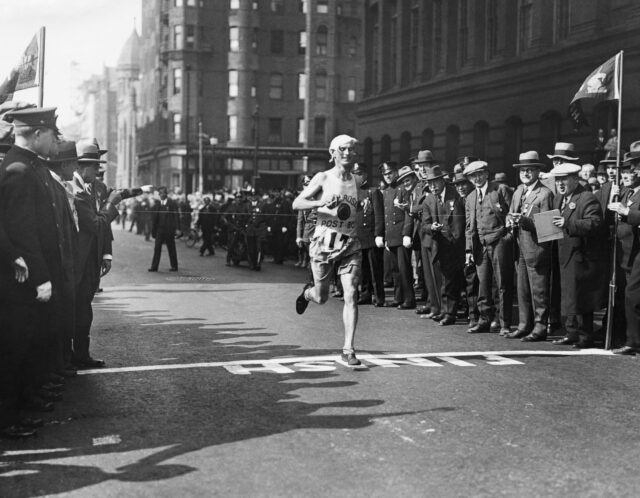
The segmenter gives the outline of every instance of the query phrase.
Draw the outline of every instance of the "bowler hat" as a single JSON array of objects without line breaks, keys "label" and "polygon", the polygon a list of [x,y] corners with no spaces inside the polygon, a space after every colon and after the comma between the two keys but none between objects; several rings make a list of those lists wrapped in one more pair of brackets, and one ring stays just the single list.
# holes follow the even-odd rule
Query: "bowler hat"
[{"label": "bowler hat", "polygon": [[53,130],[55,134],[60,134],[56,124],[57,117],[55,113],[57,108],[53,107],[42,108],[36,107],[23,109],[10,111],[5,114],[5,119],[13,123],[14,127],[18,128],[22,127],[41,128],[47,128]]},{"label": "bowler hat", "polygon": [[520,154],[518,161],[520,161],[512,166],[517,168],[521,167],[536,167],[540,168],[544,167],[544,164],[540,162],[538,154],[536,151],[528,151]]},{"label": "bowler hat", "polygon": [[397,164],[394,162],[382,162],[378,167],[379,172],[383,175],[392,171],[396,171],[397,169]]},{"label": "bowler hat", "polygon": [[630,146],[630,151],[624,155],[624,163],[634,162],[638,160],[640,157],[640,141],[635,141],[637,142],[633,142]]},{"label": "bowler hat", "polygon": [[75,141],[61,141],[57,146],[57,152],[48,159],[49,162],[56,163],[60,163],[70,161],[75,161],[78,159]]},{"label": "bowler hat", "polygon": [[437,162],[434,158],[432,152],[429,150],[420,150],[415,158],[411,158],[411,164],[415,165],[422,164],[429,164]]},{"label": "bowler hat", "polygon": [[94,141],[89,139],[80,140],[76,145],[78,160],[79,163],[106,163],[107,161],[100,159],[100,155],[99,148],[92,142]]},{"label": "bowler hat", "polygon": [[478,171],[488,171],[488,164],[484,161],[477,160],[477,161],[470,162],[465,168],[463,172],[464,175],[469,175]]},{"label": "bowler hat", "polygon": [[579,159],[575,152],[574,146],[572,143],[558,142],[555,145],[554,154],[546,156],[550,159],[559,158],[568,161],[575,161]]},{"label": "bowler hat", "polygon": [[433,180],[444,177],[448,174],[447,173],[442,171],[439,165],[434,165],[427,170],[426,174],[423,179],[424,180],[426,181]]},{"label": "bowler hat", "polygon": [[578,174],[581,170],[581,166],[571,163],[560,163],[553,168],[548,174],[555,177],[560,177],[574,174]]},{"label": "bowler hat", "polygon": [[412,175],[417,178],[417,174],[416,173],[411,167],[412,166],[404,166],[399,169],[398,174],[397,183],[401,182]]}]

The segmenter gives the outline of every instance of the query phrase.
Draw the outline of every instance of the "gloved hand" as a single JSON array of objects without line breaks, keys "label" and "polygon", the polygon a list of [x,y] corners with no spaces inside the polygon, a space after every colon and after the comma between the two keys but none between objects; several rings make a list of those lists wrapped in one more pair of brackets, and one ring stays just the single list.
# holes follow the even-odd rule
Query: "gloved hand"
[{"label": "gloved hand", "polygon": [[282,229],[281,230],[283,234],[288,232],[286,231],[288,230],[287,227],[282,227]]},{"label": "gloved hand", "polygon": [[411,237],[407,236],[403,236],[402,242],[404,247],[408,249],[410,249],[412,246],[412,242]]},{"label": "gloved hand", "polygon": [[271,228],[269,225],[267,228],[267,232],[271,233],[269,232],[271,232]]},{"label": "gloved hand", "polygon": [[303,239],[298,237],[297,239],[296,237],[296,245],[301,248],[304,244],[303,243]]},{"label": "gloved hand", "polygon": [[36,287],[37,293],[36,300],[40,302],[47,302],[50,300],[52,292],[52,285],[50,281],[48,281]]},{"label": "gloved hand", "polygon": [[27,265],[23,258],[19,257],[13,262],[13,266],[15,274],[15,279],[20,283],[24,283],[28,278],[29,274]]},{"label": "gloved hand", "polygon": [[384,239],[382,236],[379,236],[375,237],[375,243],[376,247],[380,248],[384,247]]}]

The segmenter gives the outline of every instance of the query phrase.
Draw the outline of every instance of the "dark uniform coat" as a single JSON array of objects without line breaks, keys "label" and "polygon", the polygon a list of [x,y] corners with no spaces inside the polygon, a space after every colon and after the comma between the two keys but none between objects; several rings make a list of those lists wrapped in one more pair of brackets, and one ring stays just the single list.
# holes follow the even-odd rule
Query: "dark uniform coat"
[{"label": "dark uniform coat", "polygon": [[638,257],[640,250],[640,190],[636,192],[631,191],[623,192],[621,201],[629,207],[630,211],[628,215],[621,217],[617,232],[622,248],[621,262],[626,275],[625,305],[626,329],[626,345],[631,347],[640,349],[640,257]]}]

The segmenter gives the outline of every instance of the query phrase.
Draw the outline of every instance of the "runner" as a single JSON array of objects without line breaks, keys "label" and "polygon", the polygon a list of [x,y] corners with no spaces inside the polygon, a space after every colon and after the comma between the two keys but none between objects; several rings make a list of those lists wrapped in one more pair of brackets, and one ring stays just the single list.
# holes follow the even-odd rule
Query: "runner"
[{"label": "runner", "polygon": [[314,282],[306,284],[296,300],[296,312],[302,315],[311,301],[322,305],[328,300],[331,277],[335,267],[340,277],[344,294],[343,322],[344,326],[344,342],[342,360],[348,367],[356,367],[362,364],[355,356],[354,339],[358,316],[357,301],[358,287],[361,270],[361,247],[356,235],[356,210],[359,204],[358,197],[361,179],[352,173],[356,155],[355,146],[358,140],[347,135],[339,135],[332,140],[329,149],[334,167],[327,171],[317,174],[294,201],[293,209],[300,210],[317,208],[318,214],[316,228],[310,243],[309,251]]}]

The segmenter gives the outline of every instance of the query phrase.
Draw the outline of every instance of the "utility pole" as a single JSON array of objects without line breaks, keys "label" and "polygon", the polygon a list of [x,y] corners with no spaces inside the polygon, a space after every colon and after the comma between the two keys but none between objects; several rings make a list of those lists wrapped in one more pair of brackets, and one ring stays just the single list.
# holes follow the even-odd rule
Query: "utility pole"
[{"label": "utility pole", "polygon": [[203,163],[203,139],[204,137],[202,129],[202,122],[201,119],[198,123],[198,134],[199,156],[199,160],[198,164],[199,168],[199,180],[198,185],[200,194],[204,194],[204,186]]},{"label": "utility pole", "polygon": [[183,125],[185,144],[185,157],[183,175],[183,192],[185,196],[189,194],[191,190],[191,188],[188,182],[189,176],[189,132],[190,108],[190,72],[191,66],[186,63],[185,68],[185,121]]}]

